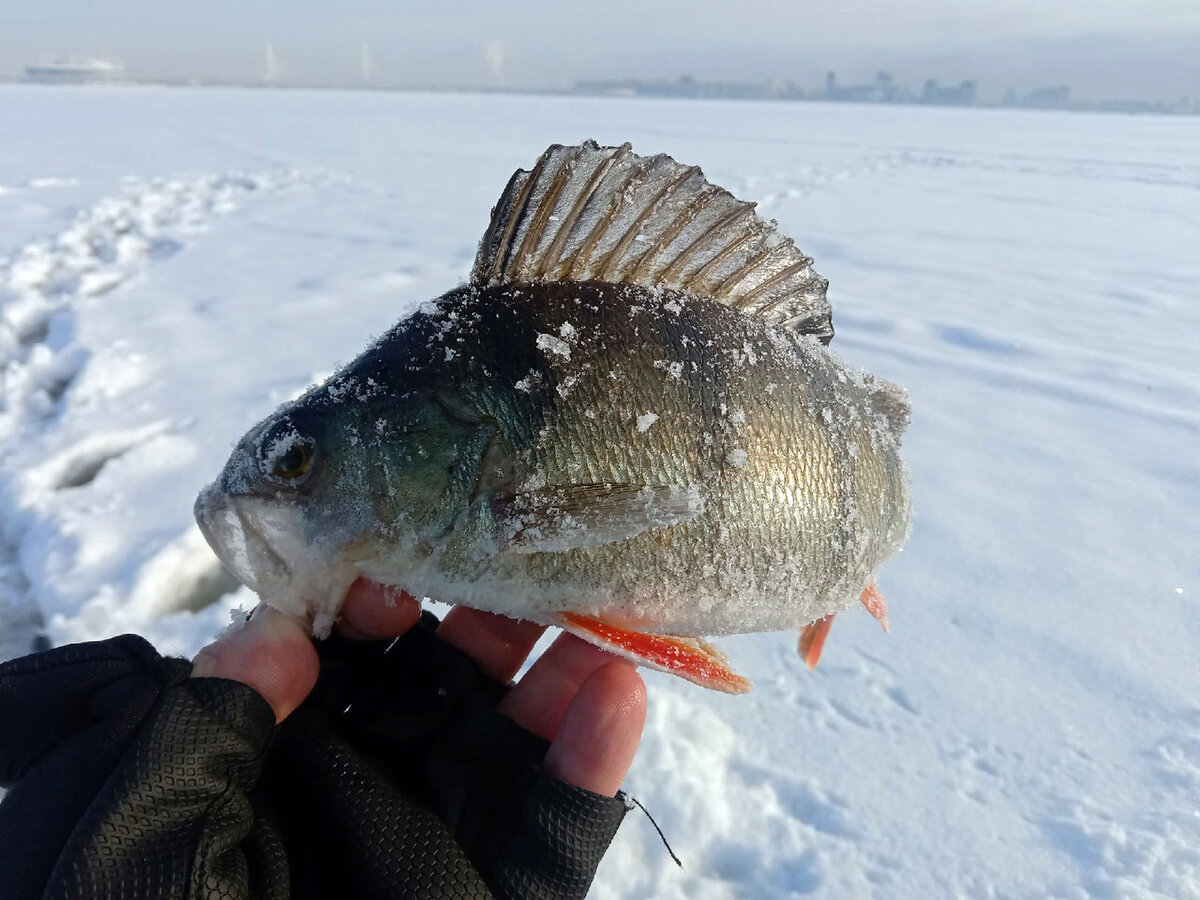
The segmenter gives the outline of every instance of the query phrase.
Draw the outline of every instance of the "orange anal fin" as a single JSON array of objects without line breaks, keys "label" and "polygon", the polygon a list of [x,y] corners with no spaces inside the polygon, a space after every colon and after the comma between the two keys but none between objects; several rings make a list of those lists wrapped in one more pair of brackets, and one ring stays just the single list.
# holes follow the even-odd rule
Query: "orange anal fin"
[{"label": "orange anal fin", "polygon": [[886,634],[890,631],[887,615],[887,605],[886,601],[875,585],[871,585],[863,590],[859,601],[881,625]]},{"label": "orange anal fin", "polygon": [[612,625],[591,617],[565,611],[559,615],[559,623],[564,630],[616,654],[652,668],[674,674],[704,687],[728,693],[745,693],[751,689],[752,682],[732,671],[724,654],[713,646],[696,637],[673,635],[646,634]]},{"label": "orange anal fin", "polygon": [[806,625],[801,630],[798,649],[800,655],[809,669],[813,670],[818,664],[823,648],[832,626],[834,615],[830,614]]}]

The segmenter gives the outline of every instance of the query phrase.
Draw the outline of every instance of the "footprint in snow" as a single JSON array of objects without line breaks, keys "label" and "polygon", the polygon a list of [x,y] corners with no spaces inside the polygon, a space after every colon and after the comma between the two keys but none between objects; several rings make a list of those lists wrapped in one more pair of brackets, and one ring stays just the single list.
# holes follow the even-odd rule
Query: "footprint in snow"
[{"label": "footprint in snow", "polygon": [[85,487],[92,483],[108,463],[120,457],[133,448],[142,445],[173,429],[171,424],[163,421],[139,428],[98,434],[90,436],[52,457],[31,475],[34,480],[56,491]]}]

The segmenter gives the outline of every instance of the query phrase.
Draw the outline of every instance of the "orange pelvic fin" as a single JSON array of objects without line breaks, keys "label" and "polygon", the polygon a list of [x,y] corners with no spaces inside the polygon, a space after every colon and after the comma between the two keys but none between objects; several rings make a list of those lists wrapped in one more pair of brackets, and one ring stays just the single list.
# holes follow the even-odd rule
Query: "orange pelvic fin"
[{"label": "orange pelvic fin", "polygon": [[588,616],[565,611],[559,615],[559,623],[564,630],[614,653],[643,665],[679,676],[704,687],[728,693],[745,693],[751,689],[752,682],[732,671],[724,654],[715,647],[696,637],[675,635],[647,634],[619,627]]},{"label": "orange pelvic fin", "polygon": [[813,670],[818,664],[823,648],[832,626],[834,615],[830,614],[802,627],[800,635],[798,649],[800,655],[809,669]]},{"label": "orange pelvic fin", "polygon": [[872,584],[863,590],[860,600],[863,605],[877,621],[879,621],[885,633],[890,632],[887,614],[887,605],[886,601],[875,585]]}]

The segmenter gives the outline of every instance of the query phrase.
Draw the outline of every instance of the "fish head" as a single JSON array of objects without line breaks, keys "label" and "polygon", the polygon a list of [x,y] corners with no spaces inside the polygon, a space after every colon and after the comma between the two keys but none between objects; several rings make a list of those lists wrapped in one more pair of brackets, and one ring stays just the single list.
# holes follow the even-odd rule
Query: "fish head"
[{"label": "fish head", "polygon": [[324,631],[336,615],[349,585],[363,573],[379,581],[381,569],[394,574],[416,565],[429,554],[432,543],[452,525],[462,491],[474,476],[459,465],[471,426],[454,418],[426,391],[347,391],[345,376],[285,406],[251,429],[237,444],[219,477],[199,494],[194,510],[200,529],[224,565],[269,604],[291,614],[311,616],[315,631]]}]

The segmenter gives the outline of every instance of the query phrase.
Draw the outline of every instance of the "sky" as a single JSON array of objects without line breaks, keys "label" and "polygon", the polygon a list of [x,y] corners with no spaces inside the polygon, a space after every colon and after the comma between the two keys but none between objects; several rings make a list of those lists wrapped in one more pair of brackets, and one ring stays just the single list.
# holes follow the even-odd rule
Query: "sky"
[{"label": "sky", "polygon": [[565,86],[578,79],[671,78],[687,73],[701,80],[761,81],[777,77],[815,88],[830,68],[846,83],[871,79],[880,68],[915,87],[931,76],[947,83],[975,77],[984,97],[998,98],[1010,85],[1022,91],[1048,84],[1066,84],[1082,99],[1130,98],[1172,100],[1200,95],[1200,3],[1195,0],[908,0],[904,4],[881,0],[691,0],[683,4],[643,0],[447,0],[438,4],[348,0],[338,3],[211,0],[203,4],[175,4],[146,0],[0,0],[0,75],[18,76],[26,65],[66,54],[107,56],[123,62],[132,75],[150,78],[209,78],[260,83],[268,73],[279,83],[361,84],[365,72],[378,85]]}]

